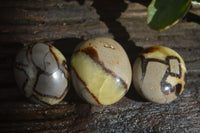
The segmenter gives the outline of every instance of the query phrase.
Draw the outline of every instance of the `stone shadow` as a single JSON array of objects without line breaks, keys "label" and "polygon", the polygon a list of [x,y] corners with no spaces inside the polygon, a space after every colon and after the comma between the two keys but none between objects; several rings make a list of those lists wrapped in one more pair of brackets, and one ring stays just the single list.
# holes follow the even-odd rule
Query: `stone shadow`
[{"label": "stone shadow", "polygon": [[[115,40],[120,43],[127,53],[131,63],[132,66],[136,58],[143,48],[141,47],[136,46],[134,41],[130,39],[130,36],[127,30],[126,29],[117,19],[120,18],[122,12],[123,12],[127,9],[128,5],[124,0],[94,0],[93,5],[92,5],[96,10],[100,17],[100,20],[105,23],[108,28],[109,32],[110,33],[114,36],[114,40]],[[133,100],[140,101],[145,101],[139,95],[136,91],[133,85],[132,84],[127,94],[125,95],[129,98]]]}]

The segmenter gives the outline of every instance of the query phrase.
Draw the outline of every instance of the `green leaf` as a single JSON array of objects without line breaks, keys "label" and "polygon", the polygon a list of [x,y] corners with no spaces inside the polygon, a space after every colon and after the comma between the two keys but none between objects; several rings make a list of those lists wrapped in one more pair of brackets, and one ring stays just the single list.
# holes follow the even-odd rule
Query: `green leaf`
[{"label": "green leaf", "polygon": [[200,0],[191,0],[199,3],[200,3]]},{"label": "green leaf", "polygon": [[188,10],[190,6],[191,0],[152,0],[152,1],[148,8],[148,15],[147,22],[148,24],[152,29],[159,30],[159,31],[167,28],[171,25],[173,25],[178,22],[179,19],[185,15]]},{"label": "green leaf", "polygon": [[192,0],[192,4],[200,4],[200,0]]}]

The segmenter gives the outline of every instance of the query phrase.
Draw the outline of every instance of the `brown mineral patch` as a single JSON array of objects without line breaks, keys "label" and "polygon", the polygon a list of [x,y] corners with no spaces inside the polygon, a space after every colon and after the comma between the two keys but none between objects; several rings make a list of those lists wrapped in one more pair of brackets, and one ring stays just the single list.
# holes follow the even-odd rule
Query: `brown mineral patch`
[{"label": "brown mineral patch", "polygon": [[99,60],[98,54],[96,50],[92,47],[88,47],[86,48],[81,50],[81,51],[86,53],[87,54],[92,58],[95,60]]},{"label": "brown mineral patch", "polygon": [[160,48],[156,47],[151,47],[146,49],[141,53],[152,53],[158,50]]}]

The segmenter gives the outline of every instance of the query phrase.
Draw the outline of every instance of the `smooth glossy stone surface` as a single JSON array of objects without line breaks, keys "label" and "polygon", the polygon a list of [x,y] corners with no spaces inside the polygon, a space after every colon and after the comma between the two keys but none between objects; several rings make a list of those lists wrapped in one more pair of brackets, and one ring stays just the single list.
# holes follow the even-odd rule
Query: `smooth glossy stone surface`
[{"label": "smooth glossy stone surface", "polygon": [[183,60],[179,54],[173,50],[169,48],[160,46],[156,46],[145,49],[136,60],[133,67],[133,82],[136,89],[143,97],[150,101],[158,103],[168,103],[176,99],[183,92],[185,84],[185,75],[187,70],[186,69],[185,64]]},{"label": "smooth glossy stone surface", "polygon": [[69,74],[67,68],[66,60],[65,58],[60,51],[51,45],[46,44],[42,43],[36,43],[38,44],[30,45],[25,47],[20,51],[16,57],[16,60],[14,70],[17,84],[25,96],[33,101],[37,103],[44,104],[52,105],[57,103],[61,101],[65,96],[67,93],[69,89]]},{"label": "smooth glossy stone surface", "polygon": [[77,93],[84,99],[88,102],[95,105],[109,105],[114,103],[118,101],[125,95],[129,88],[131,82],[132,74],[131,66],[128,58],[123,48],[117,42],[112,39],[103,37],[94,38],[81,43],[76,48],[72,56],[71,61],[71,72],[72,82]]}]

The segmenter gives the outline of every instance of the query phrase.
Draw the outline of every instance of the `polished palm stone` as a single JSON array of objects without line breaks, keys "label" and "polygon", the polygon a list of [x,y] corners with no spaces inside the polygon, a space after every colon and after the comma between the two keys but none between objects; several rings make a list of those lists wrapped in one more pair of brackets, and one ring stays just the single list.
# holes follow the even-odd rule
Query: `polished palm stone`
[{"label": "polished palm stone", "polygon": [[59,102],[64,98],[68,91],[69,83],[69,74],[67,68],[66,60],[65,58],[60,51],[53,46],[48,44],[40,43],[36,43],[38,44],[29,45],[25,47],[17,54],[14,69],[16,80],[17,83],[20,89],[26,97],[33,101],[37,103],[44,104],[52,105],[57,103]]},{"label": "polished palm stone", "polygon": [[179,54],[173,50],[169,48],[161,46],[154,46],[144,50],[136,60],[133,67],[133,82],[136,89],[143,97],[150,101],[157,103],[162,103],[160,104],[168,103],[176,99],[183,92],[185,84],[185,80],[186,68],[185,64],[183,60]]},{"label": "polished palm stone", "polygon": [[128,58],[124,50],[121,45],[112,39],[103,37],[96,38],[90,39],[79,44],[75,49],[73,54],[71,58],[71,72],[72,82],[77,93],[84,99],[88,102],[95,105],[109,105],[114,103],[118,101],[125,95],[129,88],[131,82],[132,76],[132,72],[130,63]]}]

